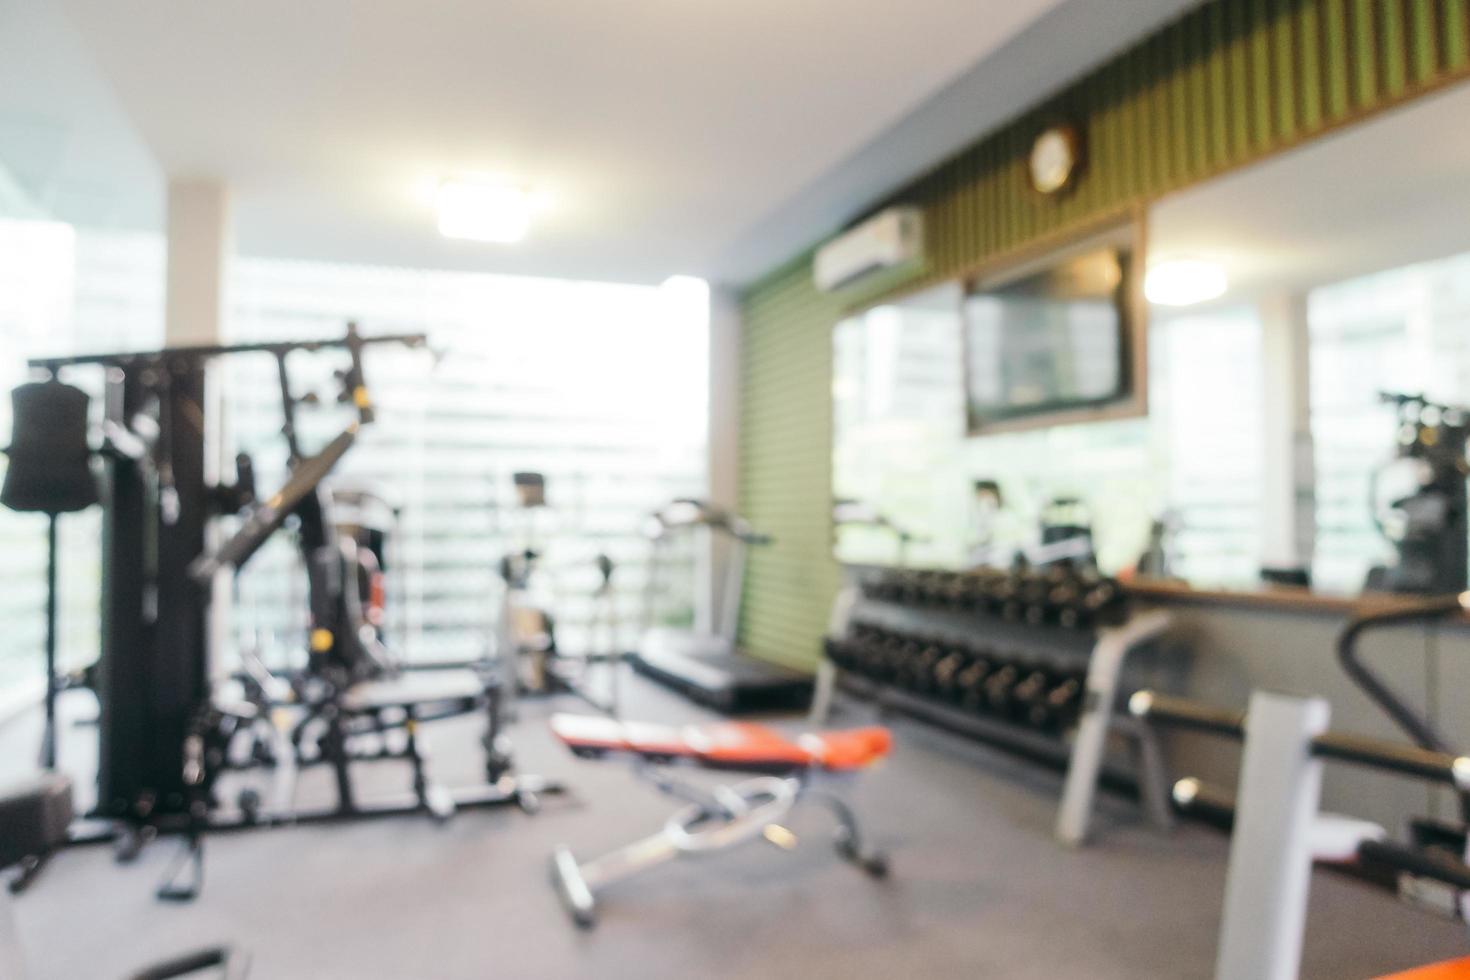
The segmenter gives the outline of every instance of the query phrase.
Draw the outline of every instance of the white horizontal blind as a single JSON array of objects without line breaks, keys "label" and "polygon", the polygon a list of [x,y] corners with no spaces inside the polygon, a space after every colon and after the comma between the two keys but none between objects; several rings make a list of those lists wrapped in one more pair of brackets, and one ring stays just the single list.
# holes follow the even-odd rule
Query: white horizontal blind
[{"label": "white horizontal blind", "polygon": [[[161,238],[153,234],[80,229],[56,222],[0,220],[0,434],[0,445],[10,444],[10,390],[30,377],[25,362],[28,357],[105,350],[147,349],[161,343],[163,316],[163,251]],[[0,692],[42,684],[45,604],[46,518],[39,514],[17,514],[0,507],[0,621],[6,625],[0,647]],[[99,644],[100,512],[97,508],[61,516],[59,524],[59,614],[58,659],[62,669],[75,669],[95,660]],[[93,394],[92,415],[100,416],[101,371],[94,368],[70,369],[62,379]],[[7,460],[0,454],[0,476]]]},{"label": "white horizontal blind", "polygon": [[[245,259],[237,262],[231,288],[230,341],[239,342],[340,336],[348,319],[358,319],[365,335],[425,331],[437,356],[394,348],[371,348],[366,367],[379,415],[341,465],[337,483],[373,486],[400,508],[390,555],[390,638],[408,660],[452,660],[480,656],[489,650],[501,588],[495,569],[501,555],[531,543],[546,554],[541,588],[556,617],[560,643],[570,653],[632,647],[641,618],[647,543],[639,531],[645,515],[674,496],[700,496],[704,489],[707,315],[654,288],[482,275]],[[279,661],[298,656],[304,631],[304,578],[289,541],[282,538],[253,560],[239,579],[238,617],[245,639]],[[262,491],[280,484],[285,460],[273,359],[237,357],[227,365],[227,395],[235,440],[253,455]],[[617,636],[589,636],[598,552],[614,559]],[[341,356],[294,355],[291,364],[299,395],[312,390],[331,402]],[[659,617],[688,618],[692,554],[683,552],[665,583]],[[521,469],[545,473],[550,509],[529,514],[515,507],[511,474]],[[349,416],[339,408],[302,407],[303,440],[309,452],[339,430]]]},{"label": "white horizontal blind", "polygon": [[1365,276],[1320,288],[1309,294],[1308,305],[1312,360],[1311,405],[1317,476],[1317,542],[1314,578],[1320,586],[1351,591],[1361,587],[1370,567],[1391,559],[1392,551],[1372,524],[1369,484],[1372,472],[1393,456],[1396,430],[1395,411],[1378,399],[1381,391],[1422,393],[1435,400],[1462,405],[1470,400],[1470,259],[1467,254]]},{"label": "white horizontal blind", "polygon": [[1171,573],[1197,583],[1239,584],[1256,582],[1261,564],[1264,455],[1262,336],[1260,321],[1251,309],[1235,309],[1173,316],[1158,323],[1151,333],[1152,384],[1150,409],[1166,482],[1161,507],[1171,527]]}]

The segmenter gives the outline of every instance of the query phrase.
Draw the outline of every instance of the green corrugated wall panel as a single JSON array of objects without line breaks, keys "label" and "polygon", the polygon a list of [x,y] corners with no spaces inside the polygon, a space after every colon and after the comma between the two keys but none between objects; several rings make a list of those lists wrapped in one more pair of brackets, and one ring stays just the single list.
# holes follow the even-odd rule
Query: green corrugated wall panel
[{"label": "green corrugated wall panel", "polygon": [[1321,49],[1326,83],[1326,109],[1329,119],[1334,121],[1343,118],[1351,109],[1350,69],[1351,51],[1348,38],[1348,0],[1326,0],[1321,4],[1323,29]]},{"label": "green corrugated wall panel", "polygon": [[1323,95],[1322,42],[1321,13],[1317,6],[1309,4],[1301,4],[1298,9],[1294,30],[1301,42],[1299,46],[1300,90],[1299,101],[1301,126],[1306,131],[1313,132],[1321,128],[1323,117]]},{"label": "green corrugated wall panel", "polygon": [[[1404,9],[1402,0],[1379,0],[1377,7],[1381,20],[1381,49],[1383,56],[1383,69],[1384,85],[1390,97],[1401,95],[1407,84],[1407,69],[1404,45],[1405,39]],[[1422,3],[1428,0],[1413,0]]]},{"label": "green corrugated wall panel", "polygon": [[[813,663],[841,573],[830,555],[831,329],[846,311],[882,295],[951,279],[1032,240],[1114,212],[1292,145],[1337,125],[1439,86],[1470,71],[1470,0],[1215,0],[1200,6],[879,203],[914,203],[926,211],[926,266],[837,296],[818,294],[811,284],[809,252],[763,278],[744,296],[740,505],[753,522],[776,537],[774,546],[752,551],[742,624],[744,643],[755,654],[791,664]],[[1075,189],[1059,200],[1042,198],[1030,189],[1025,158],[1039,128],[1060,117],[1074,120],[1086,136],[1086,161]]]},{"label": "green corrugated wall panel", "polygon": [[1422,84],[1432,79],[1439,69],[1439,57],[1438,52],[1440,35],[1437,20],[1444,0],[1409,0],[1409,20],[1410,66],[1412,81],[1416,84]]},{"label": "green corrugated wall panel", "polygon": [[1296,135],[1298,123],[1297,114],[1299,94],[1298,90],[1300,78],[1298,57],[1294,49],[1295,37],[1292,7],[1297,6],[1292,0],[1273,0],[1270,13],[1271,61],[1270,69],[1262,80],[1266,100],[1275,106],[1275,128],[1272,134],[1272,143],[1277,139],[1291,139]]},{"label": "green corrugated wall panel", "polygon": [[1380,31],[1376,22],[1375,11],[1381,0],[1354,0],[1350,25],[1354,58],[1354,105],[1362,109],[1376,104],[1379,97],[1379,76],[1378,71]]},{"label": "green corrugated wall panel", "polygon": [[1462,70],[1470,60],[1470,9],[1470,0],[1445,0],[1445,6],[1443,22],[1443,56],[1445,68],[1450,71]]}]

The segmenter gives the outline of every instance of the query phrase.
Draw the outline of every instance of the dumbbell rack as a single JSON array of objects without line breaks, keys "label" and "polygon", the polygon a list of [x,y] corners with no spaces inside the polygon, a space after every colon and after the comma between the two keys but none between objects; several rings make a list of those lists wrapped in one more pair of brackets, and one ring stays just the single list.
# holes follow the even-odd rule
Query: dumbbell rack
[{"label": "dumbbell rack", "polygon": [[[1028,758],[1064,764],[1067,772],[1055,833],[1060,841],[1076,847],[1086,840],[1098,783],[1105,778],[1135,782],[1149,819],[1165,829],[1173,823],[1167,776],[1156,740],[1147,727],[1115,709],[1125,691],[1123,679],[1136,655],[1168,627],[1167,613],[1132,611],[1122,589],[1112,580],[1064,568],[1019,572],[984,569],[966,572],[854,569],[852,582],[836,598],[818,672],[812,720],[825,724],[837,686],[886,710],[896,710],[1000,746]],[[1132,779],[1107,764],[1107,745],[1111,733],[1123,734],[1134,752]]]}]

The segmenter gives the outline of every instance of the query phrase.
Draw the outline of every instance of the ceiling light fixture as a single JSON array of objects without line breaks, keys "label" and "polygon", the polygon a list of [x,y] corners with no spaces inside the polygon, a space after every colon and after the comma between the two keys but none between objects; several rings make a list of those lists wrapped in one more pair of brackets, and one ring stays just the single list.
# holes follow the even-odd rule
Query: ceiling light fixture
[{"label": "ceiling light fixture", "polygon": [[524,187],[507,182],[484,179],[453,179],[444,181],[439,185],[435,197],[438,219],[438,231],[447,238],[502,243],[517,243],[527,235],[533,214],[541,203],[539,196]]},{"label": "ceiling light fixture", "polygon": [[1195,259],[1160,260],[1150,265],[1145,276],[1144,291],[1149,303],[1163,306],[1182,307],[1217,299],[1225,293],[1228,286],[1226,272],[1219,263]]}]

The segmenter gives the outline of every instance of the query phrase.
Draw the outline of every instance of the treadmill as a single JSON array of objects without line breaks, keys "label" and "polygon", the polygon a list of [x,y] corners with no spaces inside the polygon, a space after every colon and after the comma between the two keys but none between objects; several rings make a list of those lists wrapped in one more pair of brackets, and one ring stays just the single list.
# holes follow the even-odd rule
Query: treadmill
[{"label": "treadmill", "polygon": [[[770,544],[771,538],[754,530],[744,518],[700,500],[680,497],[651,515],[647,530],[652,545],[644,605],[644,628],[637,651],[628,657],[634,669],[696,702],[726,714],[789,708],[803,708],[811,701],[814,677],[740,653],[736,641],[747,548]],[[655,602],[671,542],[681,535],[695,535],[702,547],[709,548],[716,534],[725,536],[731,544],[723,565],[723,602],[718,610],[712,608],[708,589],[696,596],[694,629],[654,626]]]}]

